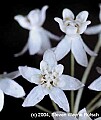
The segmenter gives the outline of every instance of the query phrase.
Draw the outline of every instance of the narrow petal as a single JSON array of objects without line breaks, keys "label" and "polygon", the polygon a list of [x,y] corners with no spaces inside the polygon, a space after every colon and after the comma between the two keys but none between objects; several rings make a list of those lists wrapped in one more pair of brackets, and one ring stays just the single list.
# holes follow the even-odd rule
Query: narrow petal
[{"label": "narrow petal", "polygon": [[81,39],[80,41],[81,37],[77,37],[76,39],[75,37],[73,41],[72,39],[72,48],[71,49],[74,56],[77,62],[78,63],[83,66],[86,67],[87,67],[88,63],[87,56],[82,44]]},{"label": "narrow petal", "polygon": [[84,33],[88,35],[92,35],[99,34],[101,31],[101,24],[97,25],[91,27],[88,27],[87,29]]},{"label": "narrow petal", "polygon": [[16,78],[20,76],[20,72],[18,71],[14,71],[14,72],[3,74],[2,77],[5,78],[5,77],[8,78],[12,79]]},{"label": "narrow petal", "polygon": [[84,43],[82,39],[80,39],[86,52],[91,56],[97,56],[97,54],[89,49],[87,45]]},{"label": "narrow petal", "polygon": [[65,111],[68,112],[69,112],[69,104],[65,94],[64,93],[61,89],[57,88],[53,88],[51,92],[49,94],[50,98],[61,108]]},{"label": "narrow petal", "polygon": [[1,79],[0,82],[0,88],[5,94],[18,98],[25,96],[25,94],[24,90],[19,84],[12,80],[8,78],[3,78],[5,79]]},{"label": "narrow petal", "polygon": [[[32,83],[38,84],[39,81],[36,80],[38,80],[38,76],[40,76],[41,72],[39,69],[29,67],[25,66],[19,66],[18,68],[20,72],[21,75],[27,80]],[[35,78],[36,76],[36,79],[31,79],[34,77]]]},{"label": "narrow petal", "polygon": [[58,62],[60,60],[67,55],[70,50],[71,46],[71,39],[70,41],[66,35],[57,46],[55,50],[56,58]]},{"label": "narrow petal", "polygon": [[40,15],[41,16],[40,18],[41,22],[40,20],[40,25],[44,25],[43,24],[46,18],[46,10],[48,9],[48,5],[46,5],[42,7]]},{"label": "narrow petal", "polygon": [[25,99],[22,105],[24,107],[34,106],[35,105],[41,101],[44,97],[46,95],[42,87],[43,86],[36,86],[38,87],[34,87]]},{"label": "narrow petal", "polygon": [[43,62],[44,60],[47,64],[48,63],[49,66],[53,67],[57,65],[56,57],[53,51],[49,49],[47,50],[46,50],[43,56]]},{"label": "narrow petal", "polygon": [[14,57],[18,57],[24,54],[28,49],[28,42],[27,42],[23,49],[18,53],[14,54]]},{"label": "narrow petal", "polygon": [[39,32],[36,30],[38,29],[30,31],[28,42],[28,46],[30,55],[33,55],[39,52],[41,48],[42,42],[43,37],[42,39],[41,36]]},{"label": "narrow petal", "polygon": [[21,28],[22,27],[29,30],[31,29],[31,26],[27,18],[21,15],[18,15],[13,18],[20,24]]},{"label": "narrow petal", "polygon": [[63,19],[71,19],[69,20],[74,19],[74,15],[72,11],[66,8],[65,8],[62,13]]},{"label": "narrow petal", "polygon": [[61,64],[58,64],[54,69],[55,72],[58,73],[59,76],[62,75],[64,68],[65,67]]},{"label": "narrow petal", "polygon": [[59,23],[60,30],[65,33],[66,32],[65,27],[64,23],[63,25],[63,20],[57,17],[55,17],[54,20]]},{"label": "narrow petal", "polygon": [[92,120],[87,113],[86,109],[85,108],[81,110],[80,110],[78,114],[79,114],[79,120]]},{"label": "narrow petal", "polygon": [[97,91],[101,91],[101,76],[98,78],[88,86],[89,89]]},{"label": "narrow petal", "polygon": [[76,16],[76,20],[82,23],[86,21],[88,17],[88,12],[87,11],[83,11],[81,12]]},{"label": "narrow petal", "polygon": [[3,108],[4,104],[4,92],[3,94],[2,90],[0,90],[0,112]]},{"label": "narrow petal", "polygon": [[100,12],[99,13],[99,19],[101,23],[101,3],[99,3]]},{"label": "narrow petal", "polygon": [[63,90],[77,90],[85,86],[84,85],[84,84],[77,79],[68,75],[61,75],[59,79],[60,80],[57,86],[61,88]]}]

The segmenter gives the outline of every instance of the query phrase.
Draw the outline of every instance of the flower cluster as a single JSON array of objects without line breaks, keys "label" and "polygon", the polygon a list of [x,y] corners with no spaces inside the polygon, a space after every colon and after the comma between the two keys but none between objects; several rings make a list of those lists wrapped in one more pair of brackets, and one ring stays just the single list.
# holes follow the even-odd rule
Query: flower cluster
[{"label": "flower cluster", "polygon": [[[28,67],[27,65],[23,66],[19,66],[17,71],[12,72],[7,74],[7,73],[0,75],[0,112],[3,108],[4,102],[4,94],[6,94],[12,96],[16,98],[21,98],[25,96],[26,95],[24,90],[23,87],[13,80],[14,78],[21,77],[27,80],[28,82],[36,84],[38,86],[35,86],[25,98],[23,103],[22,104],[23,107],[28,107],[37,105],[41,100],[43,100],[46,95],[49,95],[50,99],[54,102],[55,105],[59,106],[62,110],[66,112],[64,117],[59,116],[55,118],[54,114],[61,114],[65,112],[60,112],[60,111],[52,113],[54,120],[90,120],[92,119],[88,116],[84,116],[84,114],[88,115],[86,108],[82,109],[79,113],[77,109],[79,117],[69,116],[71,109],[69,101],[67,98],[66,91],[70,91],[81,90],[85,87],[85,83],[84,82],[77,79],[76,77],[68,75],[63,73],[64,71],[64,67],[66,67],[61,64],[58,64],[58,60],[59,61],[65,57],[70,51],[71,49],[71,52],[77,63],[89,70],[89,65],[86,52],[93,58],[97,57],[97,52],[95,51],[90,50],[86,44],[84,42],[81,36],[83,33],[88,34],[99,34],[99,38],[101,41],[101,25],[99,25],[92,27],[86,27],[92,22],[88,20],[87,21],[88,15],[88,11],[83,11],[81,12],[75,17],[73,13],[70,9],[65,8],[62,12],[63,19],[56,17],[54,19],[59,25],[61,31],[65,33],[65,36],[62,38],[44,29],[42,26],[44,24],[46,17],[46,11],[49,7],[47,5],[43,6],[41,10],[37,9],[32,10],[27,16],[20,15],[16,15],[14,18],[19,24],[22,27],[28,30],[29,30],[29,35],[27,44],[24,47],[21,52],[18,53],[13,56],[17,57],[23,54],[28,50],[30,55],[41,54],[43,55],[43,59],[40,63],[40,69],[32,67]],[[88,86],[87,85],[88,89],[89,89],[97,91],[101,91],[101,75],[99,78],[94,81]],[[57,46],[53,48],[51,44],[50,39],[53,39],[59,42]],[[101,22],[101,3],[100,6],[100,11],[99,18]],[[97,68],[99,73],[101,73],[101,72],[100,68]],[[94,120],[101,120],[101,117],[98,118]]]}]

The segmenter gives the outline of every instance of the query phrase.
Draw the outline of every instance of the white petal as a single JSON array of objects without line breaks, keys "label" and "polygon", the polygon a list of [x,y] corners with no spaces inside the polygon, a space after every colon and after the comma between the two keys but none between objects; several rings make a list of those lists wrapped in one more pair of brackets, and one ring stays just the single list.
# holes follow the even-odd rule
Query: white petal
[{"label": "white petal", "polygon": [[65,8],[62,13],[63,19],[67,19],[65,18],[72,20],[70,19],[74,19],[74,15],[72,11],[66,8]]},{"label": "white petal", "polygon": [[38,87],[34,87],[25,99],[22,105],[24,107],[34,106],[35,105],[41,101],[44,97],[46,95],[42,87],[43,86],[36,86]]},{"label": "white petal", "polygon": [[0,82],[0,88],[5,94],[18,98],[23,97],[25,94],[24,89],[16,82],[8,78],[4,78],[6,79],[1,79]]},{"label": "white petal", "polygon": [[71,40],[68,39],[67,35],[66,35],[57,46],[55,50],[56,58],[58,62],[60,60],[67,55],[70,50],[71,46]]},{"label": "white petal", "polygon": [[65,94],[64,93],[61,89],[57,88],[53,88],[51,92],[49,94],[50,98],[61,108],[65,111],[68,112],[69,112],[69,104]]},{"label": "white petal", "polygon": [[42,7],[40,15],[40,24],[41,26],[44,22],[46,18],[46,11],[48,8],[48,6],[46,5]]},{"label": "white petal", "polygon": [[101,75],[100,77],[93,81],[88,87],[89,89],[97,91],[101,91]]},{"label": "white petal", "polygon": [[99,13],[99,19],[101,23],[101,3],[99,3],[100,12]]},{"label": "white petal", "polygon": [[43,61],[45,61],[49,66],[53,67],[57,65],[56,57],[53,51],[49,49],[47,50],[46,50],[43,56]]},{"label": "white petal", "polygon": [[91,27],[86,28],[88,29],[83,33],[90,35],[99,34],[101,31],[101,24],[97,25]]},{"label": "white petal", "polygon": [[88,17],[88,12],[87,11],[83,11],[81,12],[76,16],[76,20],[80,22],[81,22],[81,23],[86,21]]},{"label": "white petal", "polygon": [[36,30],[38,29],[34,30],[31,30],[29,34],[28,45],[30,55],[33,55],[39,52],[41,48],[42,42],[43,37],[42,39],[41,36],[39,32]]},{"label": "white petal", "polygon": [[80,110],[78,114],[79,114],[79,120],[92,120],[87,113],[86,109],[85,108],[81,110]]},{"label": "white petal", "polygon": [[67,26],[66,29],[66,34],[69,35],[73,35],[74,33],[74,36],[77,32],[77,27],[73,26]]},{"label": "white petal", "polygon": [[59,23],[60,29],[62,31],[65,33],[66,32],[65,29],[65,25],[63,24],[63,20],[57,17],[55,17],[54,20]]},{"label": "white petal", "polygon": [[100,67],[96,67],[97,72],[100,74],[101,74],[101,68]]},{"label": "white petal", "polygon": [[101,117],[97,118],[94,120],[101,120]]},{"label": "white petal", "polygon": [[24,54],[28,49],[28,41],[25,46],[23,48],[19,53],[14,54],[14,57],[18,57]]},{"label": "white petal", "polygon": [[97,56],[97,54],[89,49],[87,45],[84,43],[82,39],[80,39],[86,52],[91,56]]},{"label": "white petal", "polygon": [[59,79],[60,80],[57,86],[61,88],[63,90],[77,90],[85,86],[84,85],[84,84],[77,79],[68,75],[61,75]]},{"label": "white petal", "polygon": [[20,72],[18,71],[14,71],[14,72],[3,74],[2,77],[5,78],[5,77],[8,78],[12,79],[16,78],[20,76]]},{"label": "white petal", "polygon": [[71,49],[74,56],[77,62],[81,65],[85,67],[87,67],[88,63],[87,56],[82,44],[81,39],[80,41],[81,37],[80,36],[76,38],[73,39],[75,40],[72,40],[72,48]]},{"label": "white petal", "polygon": [[64,67],[62,64],[58,64],[54,69],[55,72],[59,74],[59,76],[63,73]]},{"label": "white petal", "polygon": [[1,89],[0,92],[0,112],[3,108],[4,104],[4,95]]},{"label": "white petal", "polygon": [[[21,75],[27,80],[32,83],[38,84],[38,80],[37,82],[38,79],[37,79],[39,75],[40,77],[41,71],[38,69],[25,66],[19,66],[18,68],[20,72]],[[32,78],[36,76],[36,79],[32,79]]]},{"label": "white petal", "polygon": [[13,18],[20,24],[20,26],[26,29],[30,30],[31,28],[30,24],[27,18],[21,15],[18,15]]}]

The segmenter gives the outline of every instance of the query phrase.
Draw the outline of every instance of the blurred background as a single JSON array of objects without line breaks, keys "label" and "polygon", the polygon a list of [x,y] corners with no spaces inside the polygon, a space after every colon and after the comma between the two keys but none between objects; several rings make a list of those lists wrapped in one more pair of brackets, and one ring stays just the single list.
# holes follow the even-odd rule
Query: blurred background
[{"label": "blurred background", "polygon": [[[91,20],[91,24],[89,26],[95,25],[100,23],[99,18],[99,8],[98,4],[100,3],[100,0],[93,1],[91,0],[59,0],[61,1],[53,0],[17,0],[11,1],[9,0],[6,4],[6,1],[2,1],[2,3],[0,3],[0,73],[1,75],[4,71],[9,72],[11,72],[17,70],[19,65],[20,66],[27,65],[27,66],[39,68],[40,62],[42,60],[42,56],[37,55],[31,56],[29,55],[28,50],[26,53],[19,57],[14,58],[14,54],[20,52],[26,43],[28,39],[29,31],[25,29],[24,29],[14,20],[14,16],[18,14],[25,15],[26,15],[32,10],[36,8],[42,9],[41,8],[45,5],[49,5],[49,7],[46,13],[46,20],[43,26],[46,29],[59,36],[65,35],[64,34],[64,33],[60,31],[59,25],[54,21],[54,17],[58,17],[62,18],[62,11],[64,8],[68,8],[72,10],[75,15],[75,16],[80,12],[86,9],[89,13],[88,20]],[[0,117],[11,119],[15,120],[15,118],[19,119],[21,118],[25,120],[29,120],[31,119],[30,114],[32,113],[43,112],[35,107],[32,107],[24,108],[20,105],[22,105],[23,101],[22,99],[18,99],[5,95],[5,100],[4,107],[1,113],[0,112]],[[99,51],[99,54],[96,59],[94,63],[91,71],[89,75],[88,80],[86,84],[81,102],[79,110],[86,106],[87,104],[98,92],[88,90],[87,86],[94,80],[100,76],[100,75],[101,74],[97,73],[96,68],[97,66],[101,67],[101,51]],[[96,44],[98,39],[98,35],[87,35],[83,34],[82,37],[84,41],[91,50],[94,50],[94,48]],[[14,80],[24,87],[26,94],[26,96],[35,85],[30,83],[26,80],[21,77],[19,77]],[[70,75],[70,52],[65,58],[58,62],[65,66],[64,73]],[[84,72],[85,68],[81,66],[75,62],[75,77],[81,80],[82,76]],[[54,112],[54,109],[52,105],[51,106],[51,101],[47,95],[40,103],[40,105],[42,105],[48,109],[49,109]],[[57,41],[51,40],[52,46],[55,47],[58,43]],[[69,102],[70,100],[70,91],[67,91],[66,94],[68,98]],[[96,112],[100,114],[101,117],[101,108],[100,108],[93,112]],[[88,60],[90,58],[89,54],[88,56]],[[53,118],[49,118],[50,120]]]}]

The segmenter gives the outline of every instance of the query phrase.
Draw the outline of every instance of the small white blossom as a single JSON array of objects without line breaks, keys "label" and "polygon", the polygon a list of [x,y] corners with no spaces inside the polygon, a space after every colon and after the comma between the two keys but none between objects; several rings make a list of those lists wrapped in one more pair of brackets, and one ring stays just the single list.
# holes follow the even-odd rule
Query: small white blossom
[{"label": "small white blossom", "polygon": [[101,4],[99,4],[100,12],[99,11],[99,16],[100,24],[89,27],[87,29],[84,33],[90,35],[98,34],[101,35]]},{"label": "small white blossom", "polygon": [[18,15],[13,18],[20,24],[21,28],[22,27],[29,30],[30,32],[29,31],[29,36],[28,41],[25,46],[22,50],[22,51],[17,54],[15,54],[16,57],[23,54],[27,51],[27,49],[29,50],[29,54],[32,55],[39,53],[37,54],[43,54],[45,51],[46,50],[50,48],[51,48],[50,40],[49,39],[61,40],[59,39],[61,38],[44,29],[42,26],[46,18],[46,11],[48,8],[48,6],[44,6],[41,10],[37,9],[35,9],[29,12],[30,13],[26,16]]},{"label": "small white blossom", "polygon": [[86,21],[88,16],[88,12],[87,11],[83,11],[78,14],[74,20],[74,15],[71,10],[65,8],[62,13],[63,19],[63,20],[57,17],[55,17],[55,21],[58,22],[61,30],[63,32],[66,34],[64,38],[62,40],[57,46],[55,50],[55,52],[57,60],[60,60],[69,53],[70,49],[71,50],[77,62],[81,65],[86,67],[88,64],[88,62],[86,52],[90,55],[92,56],[96,56],[96,54],[88,48],[84,42],[83,41],[80,35],[81,34],[86,30],[87,26],[88,25],[92,22],[88,21]]},{"label": "small white blossom", "polygon": [[[87,112],[85,108],[81,110],[77,113],[79,114],[69,113],[66,114],[65,112],[63,112],[59,111],[55,112],[52,113],[52,118],[53,116],[54,120],[92,120],[90,117],[90,114],[88,113]],[[94,119],[95,120],[101,120],[101,117]]]},{"label": "small white blossom", "polygon": [[20,76],[19,71],[14,71],[16,72],[12,72],[7,74],[7,73],[0,75],[0,112],[3,108],[4,102],[4,94],[12,96],[16,98],[19,98],[24,96],[25,94],[25,93],[22,87],[17,83],[13,80],[11,80],[19,76],[19,74]]},{"label": "small white blossom", "polygon": [[65,94],[64,94],[63,90],[76,90],[84,86],[84,84],[80,82],[80,81],[75,78],[71,77],[72,76],[62,74],[64,69],[63,65],[57,63],[54,52],[50,50],[46,50],[43,56],[43,59],[40,64],[40,70],[38,69],[25,66],[19,66],[19,70],[21,75],[30,82],[33,83],[37,84],[39,86],[34,87],[28,95],[24,101],[23,105],[21,106],[25,107],[29,106],[33,106],[40,102],[44,97],[44,96],[49,94],[49,97],[61,108],[65,111],[69,112],[69,104]]}]

